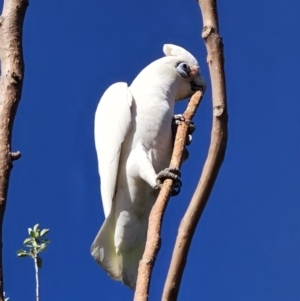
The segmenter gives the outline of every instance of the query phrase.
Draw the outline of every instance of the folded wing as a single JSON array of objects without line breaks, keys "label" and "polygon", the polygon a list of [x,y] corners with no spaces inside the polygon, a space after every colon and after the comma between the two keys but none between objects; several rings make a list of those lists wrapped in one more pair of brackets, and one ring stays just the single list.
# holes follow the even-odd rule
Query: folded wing
[{"label": "folded wing", "polygon": [[131,125],[131,113],[132,97],[130,92],[126,83],[119,82],[112,85],[106,90],[100,101],[95,114],[95,142],[98,160],[98,165],[101,182],[101,193],[105,216],[106,218],[110,213],[113,200],[115,194],[118,170],[121,148],[129,129]]},{"label": "folded wing", "polygon": [[120,280],[120,270],[115,248],[114,243],[115,221],[114,212],[112,211],[116,188],[119,162],[122,145],[131,126],[131,113],[132,97],[130,92],[126,83],[116,83],[108,88],[102,97],[97,108],[95,116],[95,141],[98,160],[98,165],[101,182],[101,193],[103,206],[106,219],[99,231],[91,247],[91,253],[94,258],[108,273],[113,279]]}]

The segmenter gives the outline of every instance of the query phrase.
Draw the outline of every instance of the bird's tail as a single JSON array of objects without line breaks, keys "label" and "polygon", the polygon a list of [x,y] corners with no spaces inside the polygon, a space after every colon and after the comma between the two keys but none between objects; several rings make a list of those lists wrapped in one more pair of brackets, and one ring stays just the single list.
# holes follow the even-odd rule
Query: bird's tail
[{"label": "bird's tail", "polygon": [[121,275],[119,267],[119,261],[116,252],[114,244],[114,237],[115,223],[114,214],[110,214],[104,222],[92,244],[91,249],[91,253],[93,257],[96,261],[109,275],[109,276],[115,280],[121,280]]},{"label": "bird's tail", "polygon": [[141,260],[145,246],[146,239],[143,237],[138,244],[137,244],[131,249],[127,251],[122,250],[122,248],[116,248],[114,243],[115,223],[114,213],[111,213],[104,222],[97,235],[91,247],[91,253],[93,257],[96,261],[109,275],[112,279],[124,282],[122,283],[134,290],[135,289],[138,270],[139,261]]}]

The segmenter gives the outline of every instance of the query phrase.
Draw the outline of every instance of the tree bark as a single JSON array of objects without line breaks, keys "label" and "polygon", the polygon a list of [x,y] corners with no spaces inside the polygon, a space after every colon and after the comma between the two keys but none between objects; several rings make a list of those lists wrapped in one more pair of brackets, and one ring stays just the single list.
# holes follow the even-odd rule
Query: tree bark
[{"label": "tree bark", "polygon": [[0,56],[1,66],[0,89],[0,301],[3,301],[3,289],[4,291],[3,278],[2,251],[2,232],[3,220],[6,206],[8,186],[9,182],[10,172],[12,168],[12,161],[20,158],[20,152],[11,152],[11,135],[14,119],[19,101],[21,96],[23,79],[24,67],[22,49],[22,32],[23,22],[28,2],[27,0],[4,0],[3,9],[0,18]]},{"label": "tree bark", "polygon": [[[155,260],[160,247],[160,239],[161,227],[164,213],[170,197],[173,184],[173,180],[169,179],[165,179],[163,186],[149,216],[149,223],[147,235],[147,240],[144,253],[139,265],[138,275],[134,301],[144,301],[148,300],[149,284],[150,286],[151,275]],[[182,162],[183,153],[186,144],[190,120],[191,121],[194,116],[202,98],[202,92],[198,91],[191,98],[187,108],[183,115],[185,120],[181,122],[178,127],[175,139],[174,147],[170,164],[170,168],[180,169]]]},{"label": "tree bark", "polygon": [[203,26],[202,36],[205,42],[208,54],[207,61],[210,73],[212,90],[213,120],[210,145],[208,154],[200,179],[189,206],[181,222],[178,233],[162,297],[162,301],[173,301],[177,300],[179,290],[183,273],[186,263],[189,250],[194,233],[209,197],[225,155],[227,140],[227,122],[228,118],[226,104],[226,91],[224,65],[223,46],[222,39],[219,34],[217,9],[216,0],[198,0],[202,14],[204,28]]}]

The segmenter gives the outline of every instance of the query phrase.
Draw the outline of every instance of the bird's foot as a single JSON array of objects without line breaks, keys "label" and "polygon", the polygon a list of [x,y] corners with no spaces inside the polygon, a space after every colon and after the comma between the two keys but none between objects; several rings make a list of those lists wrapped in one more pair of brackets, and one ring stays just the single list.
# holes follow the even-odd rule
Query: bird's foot
[{"label": "bird's foot", "polygon": [[178,125],[180,125],[182,121],[183,122],[187,122],[189,126],[188,130],[188,134],[186,144],[189,146],[192,140],[192,134],[196,129],[196,127],[194,123],[190,120],[186,120],[186,118],[181,114],[176,114],[178,115],[174,115],[172,122],[172,131],[174,139],[177,131]]},{"label": "bird's foot", "polygon": [[165,168],[165,169],[161,171],[157,174],[156,183],[155,189],[161,189],[163,185],[164,180],[167,179],[171,179],[174,181],[173,184],[171,195],[174,196],[178,195],[180,193],[180,189],[182,185],[182,183],[180,179],[181,173],[178,169],[170,168]]}]

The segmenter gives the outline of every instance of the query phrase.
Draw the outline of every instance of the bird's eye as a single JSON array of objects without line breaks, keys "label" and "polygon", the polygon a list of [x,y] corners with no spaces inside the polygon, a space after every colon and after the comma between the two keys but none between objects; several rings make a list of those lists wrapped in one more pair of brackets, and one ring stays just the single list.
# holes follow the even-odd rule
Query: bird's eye
[{"label": "bird's eye", "polygon": [[184,78],[188,78],[190,72],[190,68],[188,64],[183,62],[182,62],[178,63],[178,64],[176,68],[177,72]]},{"label": "bird's eye", "polygon": [[188,70],[188,65],[184,63],[183,62],[182,67],[183,69]]}]

